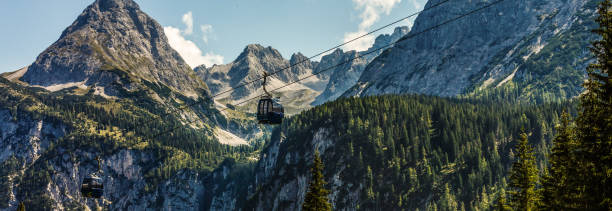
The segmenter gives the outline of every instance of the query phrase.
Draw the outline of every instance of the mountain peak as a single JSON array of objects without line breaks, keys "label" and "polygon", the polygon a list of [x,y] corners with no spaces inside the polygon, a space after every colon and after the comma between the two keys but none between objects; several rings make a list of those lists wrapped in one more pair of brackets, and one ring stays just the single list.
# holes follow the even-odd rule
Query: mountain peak
[{"label": "mountain peak", "polygon": [[100,11],[111,11],[115,9],[127,9],[131,10],[135,9],[139,9],[139,5],[132,0],[97,0],[92,5],[100,7]]},{"label": "mountain peak", "polygon": [[[97,0],[87,7],[78,17],[73,24],[64,30],[61,36],[62,37],[73,32],[81,29],[89,23],[105,16],[104,13],[141,13],[138,4],[131,0]],[[115,15],[116,16],[106,16],[116,21],[119,16]]]},{"label": "mountain peak", "polygon": [[138,4],[136,3],[132,0],[96,0],[95,4],[96,3],[99,5],[104,5],[106,9],[107,8],[116,7],[122,8],[127,7],[135,8],[139,8]]},{"label": "mountain peak", "polygon": [[255,43],[256,44],[249,44],[245,47],[245,51],[253,50],[257,51],[258,50],[263,50],[265,47],[259,44]]},{"label": "mountain peak", "polygon": [[269,46],[265,47],[259,44],[250,44],[245,47],[243,51],[238,57],[236,60],[237,61],[250,57],[255,57],[261,59],[283,59],[281,53],[277,50]]},{"label": "mountain peak", "polygon": [[292,54],[292,55],[290,59],[290,63],[293,64],[307,60],[308,60],[308,57],[304,56],[301,52],[296,53]]},{"label": "mountain peak", "polygon": [[391,35],[398,34],[404,34],[404,35],[408,33],[410,30],[411,29],[407,26],[400,26],[395,28],[393,34]]},{"label": "mountain peak", "polygon": [[171,48],[165,35],[162,26],[149,16],[140,10],[138,4],[131,0],[97,0],[86,8],[70,26],[64,30],[59,39],[39,55],[36,60],[28,69],[22,79],[33,85],[48,86],[81,82],[88,86],[107,87],[121,78],[126,74],[132,77],[148,80],[152,82],[161,83],[191,95],[199,89],[206,89],[204,83],[190,76],[195,74],[175,50]]}]

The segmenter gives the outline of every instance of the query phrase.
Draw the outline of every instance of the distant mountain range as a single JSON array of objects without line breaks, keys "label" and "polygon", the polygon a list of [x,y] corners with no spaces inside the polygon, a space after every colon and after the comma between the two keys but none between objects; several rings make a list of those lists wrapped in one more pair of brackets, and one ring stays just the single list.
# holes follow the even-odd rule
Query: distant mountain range
[{"label": "distant mountain range", "polygon": [[[258,80],[263,76],[264,71],[270,73],[278,71],[285,68],[282,72],[269,78],[267,89],[270,90],[283,86],[303,76],[312,74],[313,68],[318,63],[308,61],[301,63],[290,68],[290,61],[283,58],[277,50],[270,47],[266,47],[256,44],[252,44],[247,46],[241,54],[233,62],[223,65],[215,65],[211,67],[199,66],[194,69],[197,75],[201,77],[210,88],[213,95],[217,95],[228,90],[232,91],[217,97],[216,100],[222,108],[229,104],[234,104],[263,94],[262,84],[262,80]],[[296,83],[275,93],[281,100],[289,108],[288,112],[293,113],[299,112],[305,107],[302,104],[308,105],[308,101],[318,94],[317,91],[307,85],[307,83]],[[298,53],[292,56],[293,62],[305,56]],[[248,111],[255,112],[253,102],[247,103]],[[293,103],[298,103],[294,108],[289,106]],[[240,86],[248,82],[254,82],[244,86]],[[319,79],[312,80],[317,83]],[[234,91],[233,87],[238,87]]]},{"label": "distant mountain range", "polygon": [[367,64],[391,44],[409,32],[408,27],[396,27],[392,34],[385,34],[378,36],[370,49],[361,52],[351,51],[345,51],[338,49],[322,57],[320,62],[311,61],[301,53],[294,53],[288,61],[276,49],[255,44],[248,45],[243,51],[233,62],[223,65],[215,65],[211,67],[199,66],[194,69],[209,87],[213,96],[236,87],[240,87],[220,97],[223,104],[240,102],[264,93],[260,81],[243,86],[240,85],[262,78],[264,72],[272,73],[279,72],[270,78],[268,90],[280,87],[319,72],[315,77],[311,77],[276,92],[283,103],[289,106],[289,113],[292,114],[322,103],[336,99],[356,82]]}]

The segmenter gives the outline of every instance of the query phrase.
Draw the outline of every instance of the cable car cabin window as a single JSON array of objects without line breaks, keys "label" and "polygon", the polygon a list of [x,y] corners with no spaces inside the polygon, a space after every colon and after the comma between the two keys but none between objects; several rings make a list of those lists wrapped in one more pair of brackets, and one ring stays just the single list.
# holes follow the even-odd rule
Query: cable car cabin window
[{"label": "cable car cabin window", "polygon": [[263,105],[264,103],[264,101],[260,100],[258,104],[258,115],[263,115],[265,113],[265,109]]},{"label": "cable car cabin window", "polygon": [[283,111],[282,107],[279,103],[275,102],[271,105],[273,105],[271,111],[273,112],[277,112],[282,113]]}]

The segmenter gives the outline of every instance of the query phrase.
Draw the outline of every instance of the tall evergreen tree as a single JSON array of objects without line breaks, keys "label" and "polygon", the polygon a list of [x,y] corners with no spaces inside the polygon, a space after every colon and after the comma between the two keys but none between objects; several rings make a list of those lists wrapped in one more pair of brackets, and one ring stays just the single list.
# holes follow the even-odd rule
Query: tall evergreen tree
[{"label": "tall evergreen tree", "polygon": [[305,197],[302,207],[303,211],[324,211],[331,210],[331,205],[328,201],[328,197],[329,191],[323,187],[326,183],[323,176],[323,171],[324,167],[318,152],[316,150],[315,154],[313,167],[311,168],[312,176],[311,180],[309,184],[309,189]]},{"label": "tall evergreen tree", "polygon": [[584,83],[585,93],[580,97],[581,103],[580,112],[576,120],[577,146],[575,150],[579,169],[578,174],[571,176],[580,180],[573,188],[584,191],[576,196],[582,209],[612,209],[612,79],[609,74],[612,67],[612,12],[610,8],[612,4],[610,0],[605,0],[600,3],[596,20],[600,27],[592,31],[602,38],[592,43],[591,51],[596,57],[596,61],[587,68],[588,80]]},{"label": "tall evergreen tree", "polygon": [[509,211],[513,210],[507,205],[506,199],[506,196],[504,191],[502,188],[502,190],[498,196],[496,200],[495,211]]},{"label": "tall evergreen tree", "polygon": [[536,163],[533,148],[529,145],[526,133],[522,133],[519,141],[516,146],[516,160],[512,166],[510,178],[510,198],[512,207],[516,210],[529,211],[534,209],[537,201],[536,196],[535,188],[537,180],[537,175],[538,171],[536,167]]},{"label": "tall evergreen tree", "polygon": [[557,134],[553,141],[554,145],[549,159],[550,165],[549,170],[541,177],[542,188],[540,191],[540,208],[544,210],[553,210],[576,209],[575,196],[580,194],[580,190],[574,188],[576,183],[576,168],[577,164],[575,159],[574,150],[576,146],[574,134],[574,130],[570,124],[569,115],[564,112],[561,119],[561,123],[557,128]]},{"label": "tall evergreen tree", "polygon": [[25,206],[23,202],[20,202],[18,206],[17,211],[25,211]]}]

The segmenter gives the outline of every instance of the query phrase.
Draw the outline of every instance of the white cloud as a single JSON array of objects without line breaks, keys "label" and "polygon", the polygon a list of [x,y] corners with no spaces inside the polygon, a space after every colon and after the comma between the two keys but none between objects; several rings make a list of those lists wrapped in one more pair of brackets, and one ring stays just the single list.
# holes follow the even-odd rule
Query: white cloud
[{"label": "white cloud", "polygon": [[415,10],[419,10],[419,11],[423,9],[423,5],[420,3],[416,1],[418,0],[410,0],[410,1],[413,5]]},{"label": "white cloud", "polygon": [[368,28],[374,24],[380,17],[381,13],[388,15],[396,4],[401,2],[401,0],[352,0],[356,4],[355,6],[357,10],[362,10],[360,17],[362,21],[359,26],[360,29],[364,29]]},{"label": "white cloud", "polygon": [[[353,3],[355,3],[355,9],[361,11],[360,17],[361,21],[358,27],[358,32],[353,32],[345,33],[344,40],[345,42],[363,34],[367,33],[368,29],[376,22],[380,19],[381,14],[388,15],[395,6],[397,4],[401,2],[401,0],[353,0]],[[373,35],[368,35],[342,47],[346,50],[356,50],[360,51],[367,50],[373,43],[375,39]]]},{"label": "white cloud", "polygon": [[167,26],[163,28],[168,39],[170,46],[176,50],[187,63],[189,65],[193,68],[199,65],[203,64],[209,67],[215,64],[223,64],[223,56],[215,54],[211,52],[205,54],[204,55],[202,51],[193,41],[185,39],[181,34],[181,31],[177,28]]},{"label": "white cloud", "polygon": [[[375,38],[373,35],[368,35],[351,42],[347,44],[342,47],[344,50],[349,50],[364,51],[366,50],[374,44]],[[344,38],[342,43],[347,42],[360,36],[367,33],[367,31],[363,30],[359,30],[361,31],[345,33]]]},{"label": "white cloud", "polygon": [[207,24],[199,26],[201,27],[202,34],[203,32],[202,38],[205,43],[208,43],[209,35],[211,32],[212,34],[212,25]]},{"label": "white cloud", "polygon": [[397,25],[403,26],[406,26],[411,30],[413,26],[415,18],[413,17],[411,18],[406,19],[402,21]]},{"label": "white cloud", "polygon": [[188,27],[182,32],[187,35],[191,35],[193,32],[193,18],[192,13],[190,10],[189,12],[183,15],[182,18],[182,22]]}]

